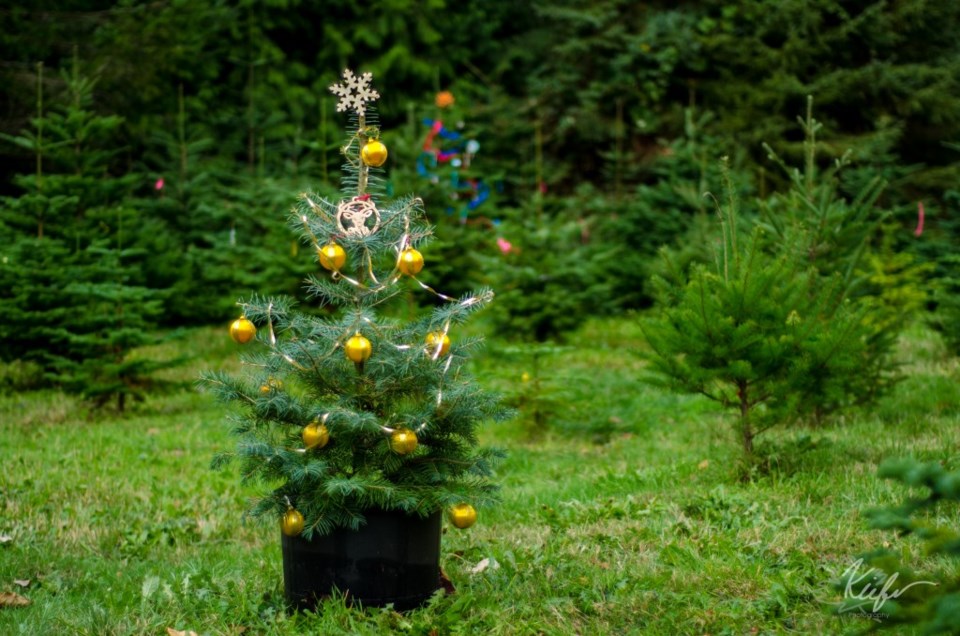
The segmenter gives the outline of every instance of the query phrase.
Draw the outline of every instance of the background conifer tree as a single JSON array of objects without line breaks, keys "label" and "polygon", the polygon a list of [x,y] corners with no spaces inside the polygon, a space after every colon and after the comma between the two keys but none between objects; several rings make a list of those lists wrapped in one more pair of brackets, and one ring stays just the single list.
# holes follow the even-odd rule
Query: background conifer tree
[{"label": "background conifer tree", "polygon": [[151,130],[149,151],[144,158],[144,170],[151,174],[151,190],[137,202],[145,211],[139,238],[151,255],[145,264],[144,275],[149,286],[167,289],[164,306],[164,322],[172,325],[209,324],[224,321],[233,311],[236,292],[251,293],[259,289],[265,293],[285,293],[296,296],[302,291],[298,281],[309,271],[310,257],[299,250],[286,228],[276,229],[265,212],[286,204],[290,186],[295,180],[264,177],[261,165],[237,171],[235,164],[216,155],[217,145],[212,137],[205,135],[195,121],[196,99],[186,96],[182,85],[178,91],[177,111]]},{"label": "background conifer tree", "polygon": [[160,312],[160,293],[144,286],[140,275],[146,253],[137,247],[135,237],[136,212],[125,202],[138,175],[130,172],[119,178],[110,173],[118,149],[112,143],[123,119],[94,113],[90,106],[96,81],[81,73],[76,55],[70,71],[60,74],[67,93],[47,113],[44,109],[42,67],[38,67],[37,113],[32,130],[6,140],[31,149],[36,155],[36,172],[15,179],[26,194],[16,199],[6,199],[0,210],[0,221],[7,229],[0,244],[0,281],[9,292],[0,303],[5,318],[0,335],[10,346],[3,349],[6,358],[39,362],[48,381],[102,404],[115,395],[119,411],[124,409],[128,395],[140,396],[148,373],[169,364],[127,358],[133,348],[158,341],[151,331]]}]

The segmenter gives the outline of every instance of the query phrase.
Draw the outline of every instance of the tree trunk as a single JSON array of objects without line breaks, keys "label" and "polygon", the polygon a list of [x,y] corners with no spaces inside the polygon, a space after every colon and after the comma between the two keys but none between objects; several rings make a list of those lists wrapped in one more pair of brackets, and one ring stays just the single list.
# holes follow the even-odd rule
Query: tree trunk
[{"label": "tree trunk", "polygon": [[745,381],[738,384],[738,389],[737,393],[739,398],[740,414],[740,429],[744,453],[749,456],[753,454],[753,442],[754,434],[750,420],[750,406],[748,398],[748,385]]}]

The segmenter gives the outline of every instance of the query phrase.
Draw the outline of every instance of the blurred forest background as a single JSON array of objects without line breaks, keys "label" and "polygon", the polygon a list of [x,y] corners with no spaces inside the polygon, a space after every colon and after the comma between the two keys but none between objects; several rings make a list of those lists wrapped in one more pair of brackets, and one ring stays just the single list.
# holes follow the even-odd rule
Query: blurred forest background
[{"label": "blurred forest background", "polygon": [[[287,220],[300,192],[337,200],[347,119],[328,90],[346,68],[372,75],[388,158],[379,197],[422,196],[437,239],[424,247],[423,282],[451,296],[489,285],[497,297],[465,335],[488,335],[488,351],[470,362],[484,384],[502,393],[518,417],[486,428],[484,440],[515,448],[503,470],[504,502],[468,535],[446,534],[458,593],[404,619],[407,633],[623,633],[832,632],[840,624],[824,613],[824,586],[848,566],[852,551],[878,544],[861,526],[862,506],[890,506],[901,483],[930,493],[869,517],[872,527],[898,531],[865,561],[907,581],[936,580],[883,607],[884,617],[953,634],[960,623],[957,520],[960,321],[960,2],[952,0],[0,0],[0,426],[0,453],[11,458],[0,485],[0,602],[34,606],[0,613],[26,634],[55,623],[70,633],[155,633],[175,623],[222,633],[356,633],[357,617],[336,600],[315,616],[283,618],[277,544],[233,522],[246,493],[208,476],[205,459],[221,449],[220,407],[192,391],[173,391],[140,410],[124,408],[147,392],[193,385],[201,369],[239,364],[226,328],[250,296],[292,295],[318,316],[330,311],[305,295],[302,279],[320,269],[314,249],[299,243]],[[388,318],[406,318],[436,297],[411,291]],[[399,632],[391,612],[368,614],[369,633]],[[894,487],[864,477],[885,459],[904,456],[879,468]]]},{"label": "blurred forest background", "polygon": [[[126,353],[180,327],[226,323],[237,315],[236,300],[254,293],[303,295],[301,279],[317,267],[315,254],[296,243],[285,221],[298,193],[309,190],[336,198],[344,122],[327,88],[346,67],[373,72],[388,159],[386,195],[422,195],[439,239],[427,251],[426,282],[452,295],[484,283],[496,288],[499,302],[489,321],[498,338],[540,343],[558,340],[590,316],[628,312],[652,305],[651,273],[664,273],[656,251],[669,245],[675,263],[710,262],[720,233],[714,198],[724,198],[721,157],[728,157],[730,188],[743,203],[743,218],[761,217],[792,184],[774,156],[809,175],[843,162],[836,196],[853,200],[872,183],[883,183],[874,206],[885,213],[870,227],[858,272],[873,297],[904,315],[917,312],[941,330],[955,351],[960,339],[960,2],[832,0],[638,2],[626,0],[521,0],[516,2],[236,0],[33,0],[0,9],[0,359],[17,362],[1,379],[10,388],[28,388],[51,383],[101,401],[138,392],[156,363]],[[819,128],[815,166],[803,151],[808,94]],[[457,165],[424,148],[457,155]],[[436,97],[448,90],[454,103]]]}]

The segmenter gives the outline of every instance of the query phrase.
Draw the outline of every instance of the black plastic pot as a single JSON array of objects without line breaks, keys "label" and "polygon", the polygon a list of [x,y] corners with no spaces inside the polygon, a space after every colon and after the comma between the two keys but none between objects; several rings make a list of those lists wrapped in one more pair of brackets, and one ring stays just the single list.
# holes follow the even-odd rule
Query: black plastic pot
[{"label": "black plastic pot", "polygon": [[363,511],[368,522],[357,530],[338,529],[328,535],[307,540],[301,536],[291,537],[281,534],[285,591],[288,602],[297,609],[313,609],[319,600],[333,593],[334,589],[344,593],[350,602],[370,606],[383,606],[392,603],[397,610],[411,609],[425,603],[440,586],[440,558],[441,512],[423,519],[396,511]]}]

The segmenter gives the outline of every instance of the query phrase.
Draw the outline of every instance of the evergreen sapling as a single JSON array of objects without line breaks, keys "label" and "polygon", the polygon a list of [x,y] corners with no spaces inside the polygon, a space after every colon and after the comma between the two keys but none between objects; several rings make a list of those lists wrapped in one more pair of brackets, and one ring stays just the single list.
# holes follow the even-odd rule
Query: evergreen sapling
[{"label": "evergreen sapling", "polygon": [[744,242],[737,200],[728,170],[725,174],[727,200],[721,213],[722,240],[715,266],[694,265],[688,274],[666,256],[662,275],[654,280],[661,312],[644,325],[653,352],[650,358],[655,381],[683,392],[702,394],[737,412],[737,428],[744,453],[753,454],[755,436],[774,425],[824,419],[833,413],[874,400],[894,381],[892,347],[914,302],[904,291],[910,284],[913,269],[897,277],[898,294],[875,288],[876,276],[864,270],[872,255],[871,244],[887,214],[874,207],[884,184],[879,178],[868,183],[852,201],[838,195],[838,173],[846,162],[846,155],[837,161],[833,170],[820,174],[815,164],[816,135],[821,126],[812,116],[812,100],[808,100],[807,118],[799,120],[805,133],[805,169],[791,169],[768,148],[771,156],[787,171],[793,184],[788,192],[759,202],[762,214]]},{"label": "evergreen sapling", "polygon": [[681,392],[703,395],[736,412],[736,431],[745,455],[753,455],[755,438],[770,427],[796,421],[825,403],[842,402],[859,374],[866,353],[864,311],[837,299],[836,285],[814,283],[817,271],[801,265],[787,253],[771,254],[765,248],[765,231],[756,227],[749,235],[739,236],[737,202],[727,181],[729,197],[721,217],[722,241],[715,267],[695,264],[687,276],[667,261],[665,268],[670,277],[653,280],[660,306],[659,313],[643,324],[650,347],[651,380]]}]

